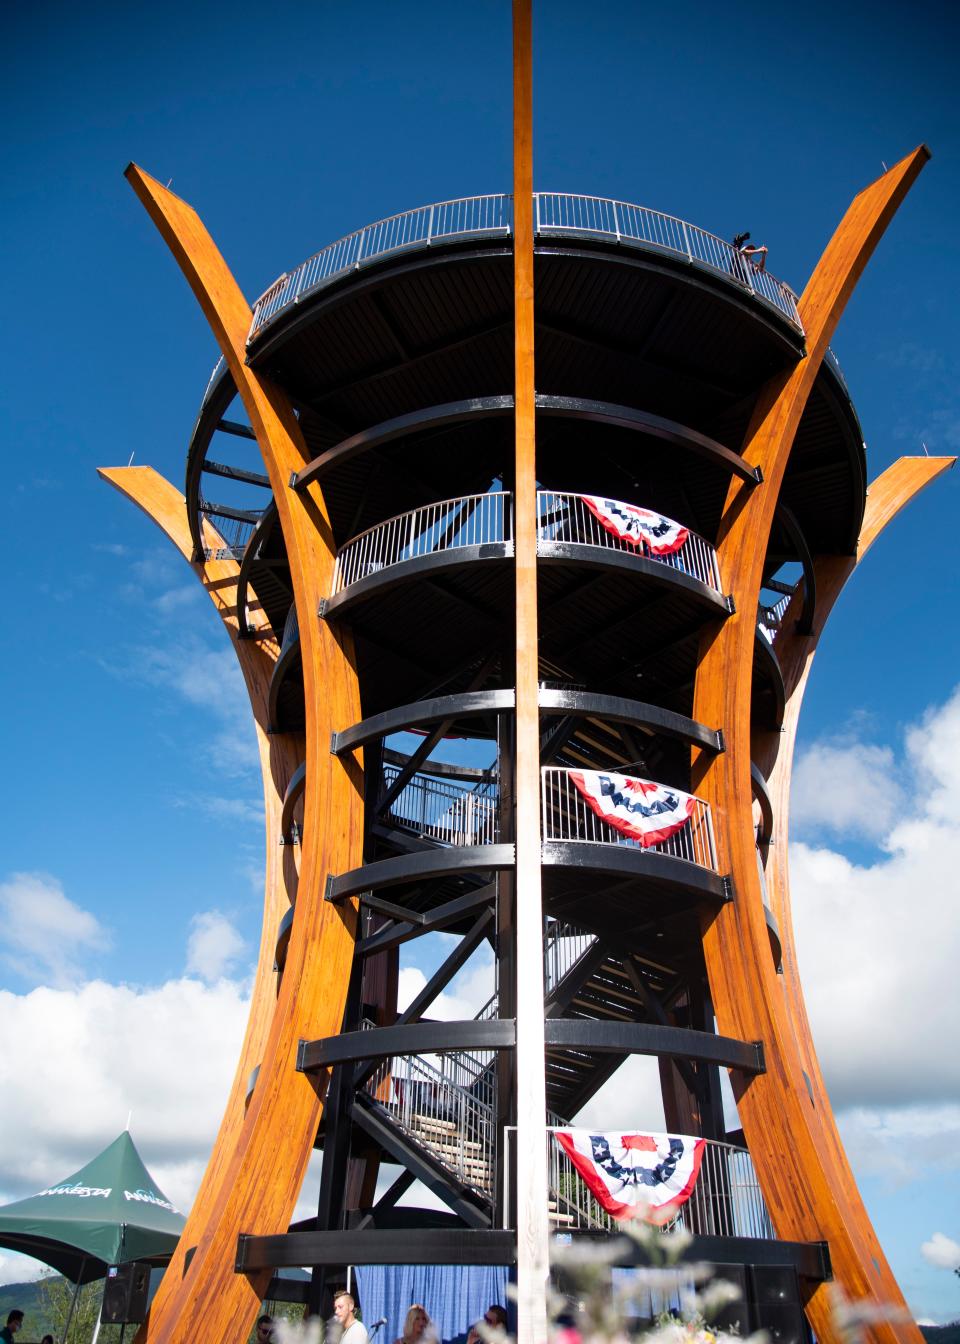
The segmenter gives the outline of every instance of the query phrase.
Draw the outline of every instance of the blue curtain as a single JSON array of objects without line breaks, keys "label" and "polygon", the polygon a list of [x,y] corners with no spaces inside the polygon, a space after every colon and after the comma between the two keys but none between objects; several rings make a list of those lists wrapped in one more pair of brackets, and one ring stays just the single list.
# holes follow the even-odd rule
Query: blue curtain
[{"label": "blue curtain", "polygon": [[510,1309],[506,1293],[509,1269],[503,1266],[400,1265],[396,1266],[361,1266],[354,1269],[356,1288],[364,1322],[368,1328],[382,1316],[388,1319],[378,1332],[373,1344],[391,1344],[400,1337],[408,1308],[414,1303],[422,1304],[431,1320],[435,1337],[446,1344],[462,1344],[471,1325],[481,1317],[489,1305],[499,1303]]}]

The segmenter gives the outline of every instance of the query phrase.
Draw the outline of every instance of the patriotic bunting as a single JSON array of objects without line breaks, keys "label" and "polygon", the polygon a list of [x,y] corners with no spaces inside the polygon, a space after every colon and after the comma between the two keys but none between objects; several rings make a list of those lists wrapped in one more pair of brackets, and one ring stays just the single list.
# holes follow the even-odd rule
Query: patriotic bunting
[{"label": "patriotic bunting", "polygon": [[622,1221],[637,1218],[658,1226],[670,1222],[690,1196],[698,1178],[705,1142],[702,1138],[644,1133],[596,1133],[583,1129],[564,1129],[555,1132],[556,1140],[605,1211]]},{"label": "patriotic bunting", "polygon": [[610,826],[638,842],[645,848],[659,844],[680,830],[694,811],[696,800],[693,796],[657,783],[613,773],[571,770],[568,775],[593,812]]},{"label": "patriotic bunting", "polygon": [[674,553],[683,546],[689,535],[688,530],[679,524],[653,511],[602,497],[582,494],[581,499],[590,511],[607,531],[632,546],[649,551],[655,557]]}]

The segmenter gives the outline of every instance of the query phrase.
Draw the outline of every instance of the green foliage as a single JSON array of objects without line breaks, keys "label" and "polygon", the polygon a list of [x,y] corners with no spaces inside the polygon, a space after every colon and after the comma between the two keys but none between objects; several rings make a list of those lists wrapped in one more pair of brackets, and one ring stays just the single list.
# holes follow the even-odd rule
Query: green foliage
[{"label": "green foliage", "polygon": [[[39,1312],[45,1323],[43,1330],[34,1329],[31,1321],[30,1337],[39,1339],[45,1331],[53,1334],[57,1344],[61,1344],[68,1319],[70,1319],[70,1330],[65,1344],[90,1344],[100,1312],[103,1292],[103,1281],[94,1281],[83,1286],[77,1295],[76,1305],[71,1318],[71,1306],[74,1295],[74,1285],[62,1276],[49,1272],[39,1279]],[[104,1325],[99,1332],[98,1344],[119,1344],[121,1327]]]},{"label": "green foliage", "polygon": [[960,1319],[950,1324],[942,1326],[921,1326],[921,1331],[927,1344],[960,1344]]},{"label": "green foliage", "polygon": [[[257,1316],[268,1315],[275,1321],[281,1320],[294,1324],[299,1324],[303,1319],[306,1309],[305,1304],[265,1301]],[[255,1322],[248,1338],[248,1344],[255,1344],[256,1336]]]}]

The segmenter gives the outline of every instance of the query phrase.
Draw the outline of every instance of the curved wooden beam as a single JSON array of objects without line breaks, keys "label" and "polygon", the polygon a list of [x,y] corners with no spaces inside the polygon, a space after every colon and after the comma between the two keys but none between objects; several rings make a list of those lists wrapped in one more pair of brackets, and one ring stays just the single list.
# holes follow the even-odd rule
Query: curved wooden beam
[{"label": "curved wooden beam", "polygon": [[[751,489],[734,480],[727,495],[718,546],[718,562],[736,604],[736,615],[706,632],[701,643],[691,717],[722,727],[727,753],[707,759],[701,752],[694,761],[694,788],[724,821],[717,833],[719,865],[732,876],[736,898],[704,921],[704,953],[719,1029],[724,1035],[763,1041],[769,1072],[752,1079],[733,1073],[740,1117],[778,1237],[787,1240],[829,1242],[835,1276],[849,1298],[904,1305],[893,1277],[870,1258],[865,1216],[848,1200],[834,1154],[823,1132],[821,1112],[808,1092],[795,1031],[772,962],[757,865],[751,812],[749,703],[753,646],[753,614],[757,610],[763,565],[782,481],[798,424],[831,337],[860,274],[889,222],[930,153],[922,146],[855,197],[821,258],[799,303],[809,351],[793,368],[775,376],[761,391],[744,442],[743,457],[763,473],[764,486]],[[820,1341],[839,1340],[825,1287],[813,1286],[807,1304],[809,1320]],[[885,1322],[872,1328],[876,1340],[921,1342],[917,1327]]]},{"label": "curved wooden beam", "polygon": [[[797,730],[806,687],[822,631],[840,594],[880,533],[926,486],[955,464],[955,457],[914,457],[897,459],[869,488],[860,538],[854,556],[822,556],[815,561],[819,597],[813,627],[808,635],[797,632],[792,618],[804,601],[799,593],[792,601],[774,645],[781,662],[788,700],[781,733],[757,735],[754,742],[754,758],[760,771],[768,774],[773,815],[772,842],[765,868],[768,896],[780,928],[783,970],[781,985],[788,1013],[795,1028],[798,1049],[833,1157],[849,1202],[858,1207],[863,1205],[839,1135],[813,1041],[800,980],[792,918],[788,859],[790,790]],[[864,1212],[864,1230],[870,1240],[870,1253],[886,1267],[885,1255]]]},{"label": "curved wooden beam", "polygon": [[269,1271],[234,1272],[239,1233],[270,1235],[286,1231],[303,1180],[322,1109],[327,1079],[311,1080],[296,1071],[297,1041],[337,1032],[342,1019],[356,931],[356,903],[335,907],[322,899],[326,878],[360,862],[362,837],[362,770],[355,756],[341,760],[328,752],[332,727],[359,718],[359,694],[351,644],[315,617],[320,600],[329,593],[335,549],[323,496],[316,484],[298,497],[288,490],[289,477],[310,459],[288,397],[245,364],[245,342],[252,312],[212,240],[194,210],[133,164],[126,175],[184,273],[216,337],[242,399],[269,475],[288,553],[301,631],[306,705],[304,835],[296,912],[283,974],[253,1096],[233,1142],[215,1151],[210,1162],[223,1173],[208,1199],[194,1204],[182,1241],[196,1251],[181,1276],[167,1272],[138,1340],[155,1344],[185,1344],[199,1337],[220,1340],[246,1337],[269,1281]]},{"label": "curved wooden beam", "polygon": [[[188,563],[209,596],[232,643],[247,689],[254,721],[263,781],[266,837],[266,862],[263,925],[247,1027],[232,1085],[213,1151],[220,1154],[231,1149],[243,1120],[251,1074],[260,1065],[276,1001],[276,975],[274,967],[276,927],[295,899],[297,879],[294,849],[279,845],[284,794],[303,757],[302,734],[269,735],[267,708],[270,681],[279,650],[262,608],[251,609],[249,625],[260,637],[255,643],[241,637],[238,603],[239,564],[231,559],[193,562],[194,542],[184,496],[153,468],[145,467],[99,468],[98,475],[139,507],[161,529]],[[195,1200],[197,1205],[209,1205],[222,1178],[222,1167],[210,1162]],[[191,1242],[183,1237],[171,1263],[171,1276],[182,1277],[184,1256]],[[207,521],[203,540],[212,551],[225,544]]]}]

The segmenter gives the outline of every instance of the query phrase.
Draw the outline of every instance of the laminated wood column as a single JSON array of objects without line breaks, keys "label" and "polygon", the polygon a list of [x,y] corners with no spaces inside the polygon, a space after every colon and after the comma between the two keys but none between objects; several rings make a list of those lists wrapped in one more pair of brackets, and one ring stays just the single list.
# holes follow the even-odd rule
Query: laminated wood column
[{"label": "laminated wood column", "polygon": [[[809,1093],[795,1031],[770,956],[755,853],[750,780],[750,701],[756,616],[763,566],[776,505],[796,429],[836,324],[870,255],[928,156],[921,146],[855,198],[826,249],[799,303],[808,354],[762,389],[742,448],[744,458],[763,473],[763,483],[752,490],[737,480],[729,489],[720,530],[718,556],[724,588],[735,596],[736,614],[706,632],[701,642],[692,713],[695,719],[723,727],[728,751],[710,760],[702,753],[694,760],[694,784],[716,816],[719,867],[733,878],[734,899],[704,925],[704,953],[720,1033],[763,1042],[768,1072],[750,1080],[734,1075],[740,1117],[778,1237],[790,1240],[828,1242],[835,1276],[848,1297],[903,1304],[894,1279],[871,1259],[864,1215],[845,1198],[844,1181]],[[826,1284],[813,1288],[806,1307],[817,1338],[837,1341]],[[916,1327],[894,1323],[873,1326],[875,1339],[920,1341]]]},{"label": "laminated wood column", "polygon": [[516,947],[517,1256],[519,1344],[545,1344],[547,1336],[546,1301],[549,1236],[547,1200],[543,945],[541,872],[537,577],[532,170],[532,45],[530,0],[513,0],[514,79],[514,183],[515,429],[514,529],[516,574]]},{"label": "laminated wood column", "polygon": [[327,1078],[317,1083],[296,1070],[298,1040],[333,1035],[340,1029],[354,947],[357,906],[335,907],[323,900],[326,877],[358,865],[362,856],[362,771],[358,758],[339,759],[329,752],[330,731],[361,716],[352,645],[316,617],[320,599],[329,593],[335,547],[322,494],[315,484],[298,496],[288,488],[289,477],[310,459],[287,396],[245,364],[245,341],[251,318],[249,306],[195,211],[133,164],[126,175],[185,274],[220,346],[254,431],[272,487],[289,559],[300,628],[306,710],[304,828],[298,896],[282,982],[264,1047],[257,1084],[237,1133],[211,1159],[223,1176],[193,1208],[182,1241],[194,1254],[180,1277],[167,1272],[138,1340],[161,1344],[246,1338],[269,1280],[270,1270],[236,1274],[237,1236],[286,1232],[315,1139]]},{"label": "laminated wood column", "polygon": [[754,739],[753,758],[769,784],[774,822],[765,870],[768,898],[778,923],[781,940],[783,972],[780,981],[787,1015],[794,1031],[802,1066],[809,1080],[813,1104],[819,1117],[823,1140],[831,1152],[834,1172],[840,1179],[845,1196],[862,1227],[869,1255],[877,1261],[884,1276],[892,1274],[863,1204],[841,1142],[811,1034],[800,978],[792,920],[788,859],[790,790],[796,736],[804,694],[821,634],[840,594],[879,534],[926,486],[955,464],[955,457],[898,458],[868,489],[864,519],[854,556],[818,556],[815,561],[817,605],[811,633],[799,634],[794,627],[803,599],[799,592],[786,611],[774,645],[785,683],[786,708],[781,732],[759,734]]},{"label": "laminated wood column", "polygon": [[[269,624],[261,608],[250,610],[249,624],[259,632],[256,639],[240,639],[237,606],[238,563],[232,559],[195,561],[185,499],[176,488],[151,467],[99,468],[99,475],[138,507],[161,529],[189,565],[213,603],[236,654],[250,700],[263,782],[266,841],[263,927],[247,1025],[230,1093],[209,1163],[196,1198],[198,1207],[213,1203],[224,1174],[224,1159],[232,1150],[244,1116],[250,1074],[261,1062],[276,1003],[275,943],[278,925],[295,897],[298,878],[295,847],[279,845],[282,805],[289,780],[303,758],[303,736],[298,733],[268,734],[269,685],[279,651],[278,641],[265,633]],[[181,1237],[168,1270],[173,1278],[181,1278],[189,1239]],[[206,520],[204,535],[212,552],[226,545]]]}]

